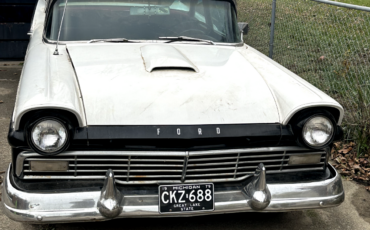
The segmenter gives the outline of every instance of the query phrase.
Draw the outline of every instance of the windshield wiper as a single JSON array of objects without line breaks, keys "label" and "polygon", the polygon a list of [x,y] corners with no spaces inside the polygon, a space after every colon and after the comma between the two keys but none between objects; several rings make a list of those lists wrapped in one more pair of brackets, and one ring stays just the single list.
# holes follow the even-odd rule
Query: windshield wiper
[{"label": "windshield wiper", "polygon": [[89,43],[104,42],[115,42],[119,43],[128,42],[136,42],[138,41],[129,40],[125,38],[114,38],[110,39],[93,39],[88,42]]},{"label": "windshield wiper", "polygon": [[205,42],[209,44],[215,45],[215,43],[213,41],[209,40],[202,39],[198,38],[189,37],[185,36],[179,36],[177,37],[159,37],[159,39],[164,40],[169,40],[169,41],[165,43],[168,43],[178,41],[192,41],[201,42]]}]

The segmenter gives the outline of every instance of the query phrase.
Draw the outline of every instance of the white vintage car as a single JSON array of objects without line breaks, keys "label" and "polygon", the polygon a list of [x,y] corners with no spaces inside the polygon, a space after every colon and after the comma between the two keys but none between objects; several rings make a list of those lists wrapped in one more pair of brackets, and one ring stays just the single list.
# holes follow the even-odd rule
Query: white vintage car
[{"label": "white vintage car", "polygon": [[31,37],[20,82],[8,138],[12,149],[12,161],[7,172],[2,193],[5,214],[16,221],[46,223],[89,221],[101,221],[115,218],[189,216],[225,213],[257,211],[270,212],[332,207],[341,204],[345,198],[340,176],[327,161],[333,141],[341,137],[343,109],[337,102],[304,80],[243,42],[242,35],[247,32],[247,23],[237,23],[236,1],[232,0],[55,0],[39,0],[35,12],[30,33]]}]

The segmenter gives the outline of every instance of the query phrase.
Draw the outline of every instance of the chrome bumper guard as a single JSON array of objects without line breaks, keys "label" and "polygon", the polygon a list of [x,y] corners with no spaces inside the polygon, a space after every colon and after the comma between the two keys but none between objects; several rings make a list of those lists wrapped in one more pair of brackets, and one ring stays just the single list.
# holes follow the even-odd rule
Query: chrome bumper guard
[{"label": "chrome bumper guard", "polygon": [[[102,191],[58,193],[30,193],[18,190],[11,185],[10,181],[11,165],[10,165],[4,180],[2,197],[5,214],[14,221],[37,223],[60,223],[73,222],[102,221],[114,218],[145,217],[163,217],[158,211],[158,195],[123,195],[116,187],[112,170],[108,170]],[[266,169],[262,163],[257,167],[253,180],[240,191],[231,191],[215,192],[215,210],[208,212],[166,214],[165,216],[192,216],[253,211],[268,212],[290,211],[295,210],[323,208],[338,206],[343,202],[345,197],[342,184],[341,177],[331,165],[328,166],[335,176],[323,181],[300,183],[266,184]]]}]

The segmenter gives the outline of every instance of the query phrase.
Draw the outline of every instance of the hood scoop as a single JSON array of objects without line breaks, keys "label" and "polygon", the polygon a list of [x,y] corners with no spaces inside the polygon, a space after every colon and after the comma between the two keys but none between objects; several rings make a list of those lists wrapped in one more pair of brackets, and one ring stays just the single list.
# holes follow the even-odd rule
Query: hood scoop
[{"label": "hood scoop", "polygon": [[195,72],[199,72],[198,68],[183,54],[179,50],[174,47],[170,45],[148,45],[141,47],[141,52],[145,67],[146,71],[151,72],[155,70],[165,70],[169,69],[184,70],[191,70]]}]

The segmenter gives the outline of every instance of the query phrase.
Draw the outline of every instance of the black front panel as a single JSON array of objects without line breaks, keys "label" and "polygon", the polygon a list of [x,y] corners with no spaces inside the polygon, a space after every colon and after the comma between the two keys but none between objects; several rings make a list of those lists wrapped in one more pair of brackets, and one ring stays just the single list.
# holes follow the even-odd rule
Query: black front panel
[{"label": "black front panel", "polygon": [[[235,124],[231,125],[195,125],[141,126],[92,126],[75,129],[73,139],[68,150],[138,150],[142,149],[165,150],[222,149],[229,148],[277,146],[282,137],[281,132],[282,128],[287,127],[277,124]],[[14,130],[10,127],[8,138],[10,145],[15,148],[28,149],[27,143],[24,137],[26,133],[22,130]],[[285,135],[289,135],[289,129],[285,128]]]},{"label": "black front panel", "polygon": [[[101,149],[128,149],[132,150],[141,149],[172,150],[216,149],[267,146],[277,146],[281,138],[281,125],[277,124],[236,124],[234,125],[173,125],[151,126],[89,126],[87,131],[89,139],[89,144],[90,148]],[[75,145],[76,149],[79,146]]]},{"label": "black front panel", "polygon": [[159,125],[152,126],[148,125],[132,126],[89,126],[88,131],[89,139],[192,139],[215,138],[240,137],[244,137],[248,136],[252,137],[263,136],[281,136],[281,128],[279,124],[236,124],[234,125]]}]

